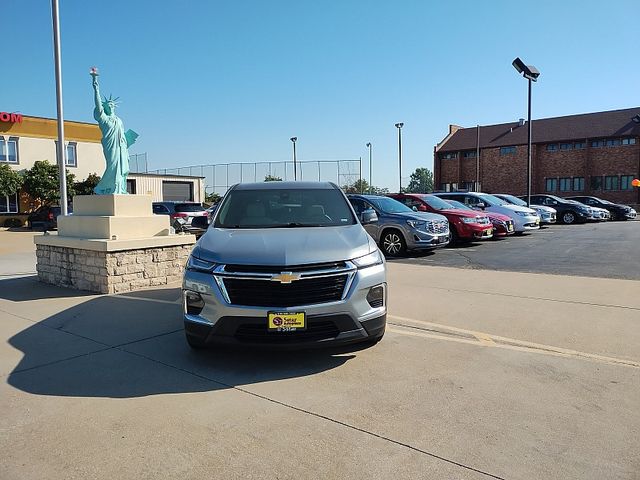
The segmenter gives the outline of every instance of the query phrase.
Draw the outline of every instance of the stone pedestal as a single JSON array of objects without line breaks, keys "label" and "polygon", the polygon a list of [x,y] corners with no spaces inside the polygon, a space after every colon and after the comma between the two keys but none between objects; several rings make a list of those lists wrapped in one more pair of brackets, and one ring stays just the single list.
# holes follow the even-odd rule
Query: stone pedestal
[{"label": "stone pedestal", "polygon": [[195,236],[170,234],[170,216],[153,215],[151,197],[142,195],[94,195],[74,197],[74,215],[58,218],[58,235],[35,236],[38,276],[41,281],[52,284],[100,293],[116,293],[130,291],[152,286],[158,286],[180,280],[187,259],[195,242]]}]

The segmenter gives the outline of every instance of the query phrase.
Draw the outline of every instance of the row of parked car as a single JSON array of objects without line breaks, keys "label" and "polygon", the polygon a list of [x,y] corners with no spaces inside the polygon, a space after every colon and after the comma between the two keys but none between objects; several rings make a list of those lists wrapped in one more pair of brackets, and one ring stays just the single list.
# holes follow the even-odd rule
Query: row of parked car
[{"label": "row of parked car", "polygon": [[[386,196],[358,194],[351,194],[347,196],[365,229],[377,242],[387,256],[401,256],[408,250],[433,249],[456,243],[497,238],[539,229],[541,225],[558,223],[570,224],[597,221],[634,219],[636,215],[635,209],[590,196],[582,196],[563,198],[552,195],[532,194],[529,208],[524,198],[506,194],[490,194],[478,192],[444,192],[431,194],[390,194]],[[205,232],[215,210],[215,206],[208,209],[197,203],[187,202],[157,202],[153,204],[153,213],[170,215],[174,229],[199,236]]]}]

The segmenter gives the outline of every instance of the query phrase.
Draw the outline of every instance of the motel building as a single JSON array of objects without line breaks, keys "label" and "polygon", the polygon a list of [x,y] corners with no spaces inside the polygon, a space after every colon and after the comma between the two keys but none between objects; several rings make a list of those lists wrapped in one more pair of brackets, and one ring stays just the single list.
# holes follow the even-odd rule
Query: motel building
[{"label": "motel building", "polygon": [[[46,160],[53,164],[57,164],[57,120],[48,118],[30,116],[0,111],[0,164],[6,163],[14,170],[23,172],[33,167],[35,161]],[[81,182],[91,174],[102,175],[105,169],[105,161],[102,150],[101,133],[97,124],[72,121],[65,121],[66,167],[70,173],[74,173],[76,182]],[[153,201],[184,201],[205,202],[204,177],[153,174],[130,172],[127,181],[127,189],[130,194],[143,194],[152,196]],[[29,213],[39,206],[23,191],[0,197],[0,228],[8,218],[18,218],[25,222]]]},{"label": "motel building", "polygon": [[[532,120],[532,194],[550,194],[560,196],[585,195],[598,197],[617,203],[640,205],[640,189],[632,186],[632,181],[640,175],[640,107]],[[527,193],[527,149],[528,127],[526,120],[466,128],[455,125],[449,125],[449,134],[434,148],[434,183],[440,191],[472,190],[478,189],[488,193],[507,193],[521,196]]]}]

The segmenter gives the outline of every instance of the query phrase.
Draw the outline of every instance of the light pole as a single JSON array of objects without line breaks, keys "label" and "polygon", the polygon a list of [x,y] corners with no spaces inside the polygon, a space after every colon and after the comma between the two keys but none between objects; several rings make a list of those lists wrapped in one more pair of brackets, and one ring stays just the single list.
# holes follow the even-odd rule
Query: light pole
[{"label": "light pole", "polygon": [[398,147],[399,169],[399,192],[397,193],[402,193],[402,181],[401,177],[402,167],[402,139],[401,132],[402,128],[404,125],[404,123],[396,123],[395,126],[398,130]]},{"label": "light pole", "polygon": [[59,15],[58,0],[52,0],[52,12],[53,32],[54,52],[56,87],[57,113],[58,131],[57,154],[58,152],[60,197],[61,215],[65,217],[68,213],[67,198],[66,171],[66,150],[64,142],[64,120],[63,107],[62,84],[61,61],[60,36]]},{"label": "light pole", "polygon": [[293,154],[294,174],[294,181],[297,180],[297,164],[296,149],[296,145],[297,137],[291,137],[290,140],[292,141],[293,147]]},{"label": "light pole", "polygon": [[366,143],[367,148],[368,146],[369,152],[369,179],[370,177],[369,184],[369,194],[373,193],[372,192],[372,144],[373,143],[370,142]]},{"label": "light pole", "polygon": [[515,69],[520,73],[528,80],[528,132],[527,155],[527,206],[531,206],[531,178],[532,162],[531,153],[532,131],[531,108],[532,82],[536,82],[540,74],[540,73],[533,65],[525,65],[518,56],[512,63]]}]

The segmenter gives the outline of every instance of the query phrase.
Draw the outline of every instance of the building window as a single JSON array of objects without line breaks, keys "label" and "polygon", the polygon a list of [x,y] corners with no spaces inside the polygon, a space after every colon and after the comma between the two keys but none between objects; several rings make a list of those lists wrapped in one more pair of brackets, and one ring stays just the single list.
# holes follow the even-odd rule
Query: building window
[{"label": "building window", "polygon": [[632,190],[633,188],[631,181],[635,178],[633,175],[622,175],[620,178],[620,190]]},{"label": "building window", "polygon": [[572,179],[568,177],[567,177],[560,178],[559,184],[560,186],[560,191],[563,192],[567,192],[571,190],[572,180]]},{"label": "building window", "polygon": [[586,143],[584,142],[576,142],[574,145],[574,149],[585,149],[586,147]]},{"label": "building window", "polygon": [[636,143],[636,138],[634,137],[630,137],[626,138],[623,138],[621,141],[622,145],[635,145]]},{"label": "building window", "polygon": [[73,142],[69,142],[66,148],[66,166],[77,167],[77,144]]},{"label": "building window", "polygon": [[516,154],[516,147],[514,146],[507,146],[505,147],[501,147],[500,150],[500,155]]},{"label": "building window", "polygon": [[18,154],[18,137],[10,137],[6,139],[0,136],[0,162],[19,163]]},{"label": "building window", "polygon": [[569,150],[573,149],[573,144],[569,143],[561,143],[560,146],[560,150]]},{"label": "building window", "polygon": [[590,177],[590,189],[594,191],[598,191],[602,189],[602,177],[600,176],[594,176]]},{"label": "building window", "polygon": [[553,192],[557,191],[557,187],[558,179],[556,178],[548,178],[546,179],[545,180],[545,191],[548,192]]},{"label": "building window", "polygon": [[595,148],[604,147],[605,145],[605,141],[603,140],[595,140],[591,142],[591,147]]},{"label": "building window", "polygon": [[136,180],[134,179],[127,179],[126,181],[127,193],[130,194],[136,194]]},{"label": "building window", "polygon": [[448,152],[450,153],[446,153],[440,154],[440,159],[446,160],[447,159],[456,159],[458,155],[457,152]]},{"label": "building window", "polygon": [[475,158],[477,153],[474,149],[473,151],[468,151],[464,152],[464,158]]},{"label": "building window", "polygon": [[608,147],[615,146],[619,146],[621,143],[620,139],[608,139],[606,142],[606,146]]},{"label": "building window", "polygon": [[546,146],[546,150],[549,151],[557,151],[558,149],[558,144],[547,144]]},{"label": "building window", "polygon": [[456,183],[445,183],[441,184],[441,190],[445,192],[454,192],[458,190],[458,184]]},{"label": "building window", "polygon": [[604,190],[612,191],[620,189],[619,188],[619,177],[617,176],[605,176],[604,186]]},{"label": "building window", "polygon": [[573,180],[573,191],[584,191],[584,177],[574,177]]},{"label": "building window", "polygon": [[15,194],[4,196],[0,196],[0,213],[18,213],[18,193],[13,193]]}]

